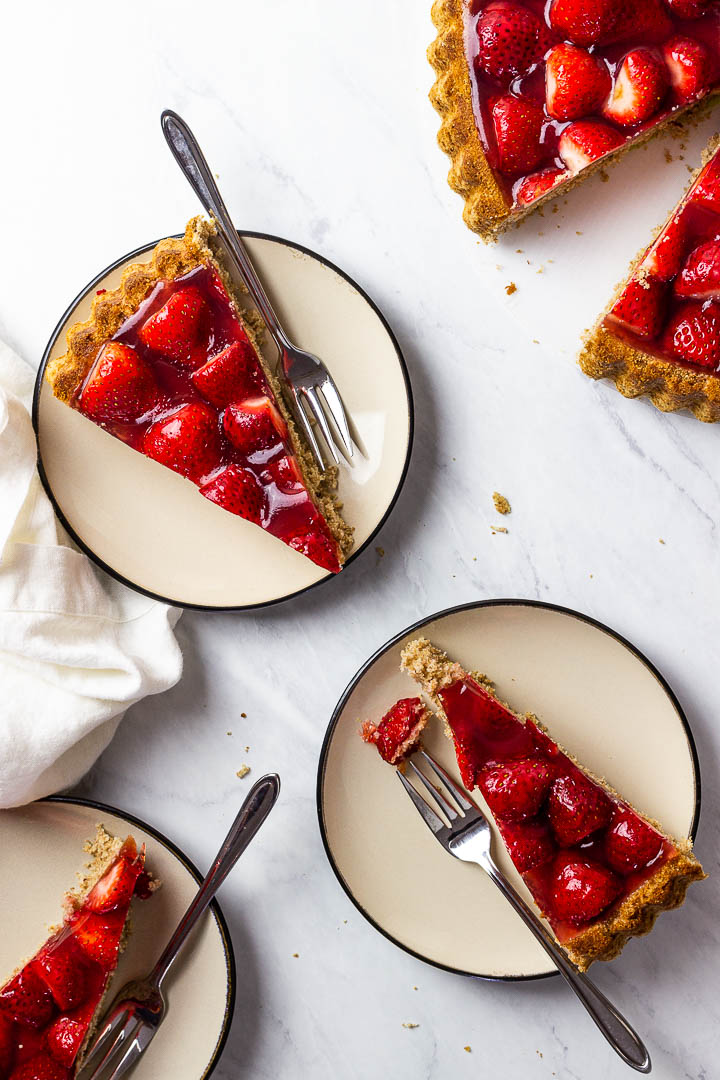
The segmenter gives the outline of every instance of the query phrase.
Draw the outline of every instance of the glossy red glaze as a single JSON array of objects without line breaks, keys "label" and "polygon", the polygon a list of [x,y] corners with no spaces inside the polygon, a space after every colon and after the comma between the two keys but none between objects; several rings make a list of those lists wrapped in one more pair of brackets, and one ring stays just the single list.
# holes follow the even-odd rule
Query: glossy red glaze
[{"label": "glossy red glaze", "polygon": [[389,763],[397,765],[417,747],[420,733],[426,718],[426,710],[420,698],[400,699],[383,717],[377,726],[367,721],[363,726],[361,733],[364,741],[375,744],[381,757]]}]

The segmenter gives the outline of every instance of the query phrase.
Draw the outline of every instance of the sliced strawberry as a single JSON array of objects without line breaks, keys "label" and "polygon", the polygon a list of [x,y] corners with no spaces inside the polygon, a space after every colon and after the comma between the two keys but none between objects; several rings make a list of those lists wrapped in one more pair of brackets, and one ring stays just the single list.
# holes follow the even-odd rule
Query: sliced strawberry
[{"label": "sliced strawberry", "polygon": [[609,317],[622,327],[641,337],[654,338],[660,333],[665,315],[665,299],[667,287],[664,282],[645,274],[639,274],[628,282],[612,309]]},{"label": "sliced strawberry", "polygon": [[699,245],[690,253],[680,274],[674,283],[675,292],[680,296],[698,299],[720,299],[720,237]]},{"label": "sliced strawberry", "polygon": [[623,136],[607,125],[598,121],[581,121],[570,124],[561,134],[558,146],[559,152],[571,175],[575,175],[584,168],[613,150],[624,144],[625,140]]},{"label": "sliced strawberry", "polygon": [[551,894],[552,913],[559,919],[576,924],[587,922],[601,913],[616,899],[622,890],[622,882],[612,871],[601,865],[586,859],[574,857],[559,856],[554,867]]},{"label": "sliced strawberry", "polygon": [[694,19],[699,18],[706,14],[713,7],[714,0],[666,0],[668,6],[676,17],[683,19]]},{"label": "sliced strawberry", "polygon": [[382,718],[377,726],[367,721],[362,728],[361,735],[366,742],[375,744],[381,757],[388,763],[397,765],[417,747],[420,734],[427,721],[427,712],[419,698],[400,699]]},{"label": "sliced strawberry", "polygon": [[652,49],[641,47],[628,52],[616,75],[614,86],[603,109],[603,116],[622,126],[632,126],[649,118],[658,108],[668,88],[668,77],[666,67],[659,55]]},{"label": "sliced strawberry", "polygon": [[199,402],[191,402],[150,426],[145,433],[142,445],[142,453],[197,483],[220,466],[222,447],[216,413],[208,406]]},{"label": "sliced strawberry", "polygon": [[578,843],[587,836],[608,824],[613,815],[613,804],[603,790],[581,772],[578,771],[559,777],[552,782],[548,799],[548,815],[552,828],[559,843],[564,846],[570,846]]},{"label": "sliced strawberry", "polygon": [[10,1075],[9,1080],[69,1080],[70,1074],[67,1069],[47,1053],[42,1052],[16,1067]]},{"label": "sliced strawberry", "polygon": [[561,120],[576,120],[599,111],[611,90],[612,80],[607,66],[603,59],[593,56],[584,49],[568,43],[561,43],[553,47],[546,60],[545,74],[546,88],[546,108],[551,117]]},{"label": "sliced strawberry", "polygon": [[672,219],[651,247],[640,265],[641,270],[664,282],[671,281],[679,272],[685,259],[687,239],[687,230],[684,216],[681,211]]},{"label": "sliced strawberry", "polygon": [[70,919],[68,925],[72,933],[87,955],[101,965],[105,971],[111,970],[117,961],[119,943],[126,917],[124,912],[112,912],[102,915],[91,912],[81,911]]},{"label": "sliced strawberry", "polygon": [[625,875],[648,865],[660,854],[664,844],[662,836],[630,810],[617,806],[612,823],[605,837],[605,850],[607,861],[612,869]]},{"label": "sliced strawberry", "polygon": [[113,421],[120,422],[134,422],[150,411],[160,401],[161,393],[150,365],[130,346],[111,340],[102,347],[90,375],[79,396],[79,405],[82,412],[98,423]]},{"label": "sliced strawberry", "polygon": [[64,1012],[79,1006],[87,997],[91,987],[91,970],[86,954],[71,934],[44,948],[38,956],[36,962],[38,971],[49,988],[59,1009]]},{"label": "sliced strawberry", "polygon": [[549,12],[549,20],[552,27],[565,38],[578,45],[585,46],[608,44],[617,40],[618,26],[621,19],[622,0],[552,0]]},{"label": "sliced strawberry", "polygon": [[230,405],[225,411],[223,418],[223,427],[226,435],[236,448],[246,456],[262,450],[266,450],[287,438],[287,427],[278,409],[268,397],[263,396],[247,399]]},{"label": "sliced strawberry", "polygon": [[544,113],[540,105],[529,99],[507,94],[498,98],[492,106],[492,116],[497,144],[499,169],[508,175],[517,175],[530,172],[539,164],[545,155],[541,141]]},{"label": "sliced strawberry", "polygon": [[705,302],[689,300],[680,307],[672,316],[665,332],[662,343],[666,351],[685,361],[715,370],[720,363],[720,309],[711,301]]},{"label": "sliced strawberry", "polygon": [[532,174],[524,178],[519,184],[515,193],[515,198],[518,205],[525,206],[534,202],[569,177],[569,172],[565,169],[552,167]]},{"label": "sliced strawberry", "polygon": [[720,155],[715,154],[702,171],[690,193],[689,199],[692,203],[701,204],[704,208],[720,214]]},{"label": "sliced strawberry", "polygon": [[288,542],[288,546],[304,555],[319,566],[333,573],[339,572],[341,568],[337,545],[333,538],[319,526],[305,534],[293,537]]},{"label": "sliced strawberry", "polygon": [[504,85],[508,85],[512,79],[528,71],[531,66],[541,60],[551,41],[546,25],[538,16],[527,8],[508,0],[496,0],[484,8],[477,22],[478,48],[477,65],[483,72]]},{"label": "sliced strawberry", "polygon": [[283,456],[270,463],[267,467],[267,475],[270,482],[274,482],[280,491],[286,494],[293,494],[305,486],[296,460],[289,456]]},{"label": "sliced strawberry", "polygon": [[90,910],[98,912],[104,912],[112,910],[122,905],[127,905],[132,897],[137,879],[141,870],[141,865],[123,857],[118,857],[96,884],[88,895],[85,906]]},{"label": "sliced strawberry", "polygon": [[617,24],[618,40],[626,41],[630,39],[641,40],[647,43],[657,44],[666,40],[673,30],[673,24],[666,7],[665,0],[633,0],[632,5],[624,1],[621,5],[621,13]]},{"label": "sliced strawberry", "polygon": [[485,767],[478,776],[478,783],[493,814],[514,821],[522,820],[533,816],[537,813],[545,799],[554,776],[553,768],[545,760],[533,758],[523,758],[509,761],[505,764]]},{"label": "sliced strawberry", "polygon": [[69,1013],[59,1017],[51,1024],[46,1033],[46,1046],[53,1058],[66,1067],[70,1067],[74,1062],[87,1033],[97,1005],[94,1000]]},{"label": "sliced strawberry", "polygon": [[47,1023],[55,1011],[55,1007],[52,995],[47,985],[31,964],[20,971],[0,992],[0,1009],[9,1017],[21,1024],[34,1028],[41,1028]]},{"label": "sliced strawberry", "polygon": [[17,1040],[13,1021],[0,1010],[0,1079],[5,1080],[8,1074],[12,1068]]},{"label": "sliced strawberry", "polygon": [[241,400],[256,393],[261,389],[263,381],[255,351],[247,339],[232,343],[201,367],[191,374],[191,381],[200,394],[219,409],[226,407],[230,402]]},{"label": "sliced strawberry", "polygon": [[669,76],[673,97],[678,104],[685,104],[699,97],[710,87],[714,73],[714,66],[712,58],[706,46],[691,38],[683,36],[674,38],[663,46],[662,53]]},{"label": "sliced strawberry", "polygon": [[140,340],[147,346],[165,357],[181,364],[196,367],[204,357],[204,350],[200,347],[207,334],[207,326],[209,322],[209,309],[199,290],[192,285],[173,293],[163,307],[145,321],[139,332]]},{"label": "sliced strawberry", "polygon": [[200,494],[228,511],[256,524],[261,524],[264,496],[262,488],[252,472],[236,464],[230,464],[217,475],[212,481],[200,488]]},{"label": "sliced strawberry", "polygon": [[548,861],[556,853],[557,849],[548,826],[542,821],[530,821],[519,823],[503,823],[501,827],[502,836],[511,858],[518,871],[523,874]]}]

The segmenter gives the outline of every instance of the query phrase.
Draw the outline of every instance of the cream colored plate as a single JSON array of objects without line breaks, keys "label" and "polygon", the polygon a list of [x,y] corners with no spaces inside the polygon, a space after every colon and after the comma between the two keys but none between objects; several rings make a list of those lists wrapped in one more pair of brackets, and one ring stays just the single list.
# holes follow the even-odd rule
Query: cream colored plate
[{"label": "cream colored plate", "polygon": [[[80,545],[109,571],[132,586],[176,604],[211,608],[244,607],[270,603],[292,596],[331,575],[262,530],[203,499],[192,483],[131,449],[56,399],[44,378],[39,382],[35,421],[45,482],[62,518]],[[355,527],[355,553],[367,544],[391,510],[405,476],[412,439],[412,400],[404,362],[394,337],[377,308],[354,283],[322,258],[276,238],[246,236],[247,246],[290,338],[326,360],[366,449],[366,459],[355,453],[355,468],[341,467],[339,491],[347,521]],[[153,244],[122,259],[88,286],[64,317],[51,339],[43,362],[64,352],[66,329],[75,321],[87,319],[96,289],[116,287],[127,263],[144,260]],[[276,352],[267,346],[268,361],[274,363]]]},{"label": "cream colored plate", "polygon": [[[137,841],[147,845],[147,867],[162,880],[162,888],[146,901],[132,903],[132,933],[111,985],[119,990],[128,980],[145,974],[154,963],[196,891],[198,884],[179,851],[173,850],[161,836],[114,811],[77,802],[48,800],[0,813],[0,843],[4,868],[0,890],[3,925],[0,937],[0,984],[45,941],[48,928],[61,920],[63,895],[76,884],[75,873],[82,870],[86,857],[82,845],[95,834],[96,823],[102,823],[110,833],[123,837],[131,833]],[[143,1059],[133,1072],[133,1080],[157,1080],[157,1076],[171,1076],[176,1080],[197,1080],[209,1076],[223,1047],[232,1012],[234,997],[234,961],[225,925],[213,913],[204,918],[173,966],[164,987],[169,1005],[167,1016]]]},{"label": "cream colored plate", "polygon": [[[691,734],[678,704],[662,678],[634,648],[607,629],[576,613],[526,601],[493,601],[451,610],[420,624],[384,646],[353,679],[333,715],[320,760],[318,808],[327,853],[344,888],[363,914],[398,945],[430,962],[463,973],[493,978],[534,978],[554,971],[542,949],[482,871],[448,856],[425,827],[391,769],[357,734],[360,720],[377,720],[396,699],[418,693],[415,682],[399,671],[400,648],[415,636],[426,636],[469,670],[481,670],[494,679],[500,696],[520,712],[533,711],[546,723],[552,735],[592,771],[606,778],[621,794],[678,838],[694,834],[699,808],[699,783]],[[428,731],[427,746],[459,779],[452,747],[435,720]],[[502,867],[529,899],[500,842],[496,849]],[[682,919],[682,912],[663,917]],[[633,947],[652,948],[651,941]]]}]

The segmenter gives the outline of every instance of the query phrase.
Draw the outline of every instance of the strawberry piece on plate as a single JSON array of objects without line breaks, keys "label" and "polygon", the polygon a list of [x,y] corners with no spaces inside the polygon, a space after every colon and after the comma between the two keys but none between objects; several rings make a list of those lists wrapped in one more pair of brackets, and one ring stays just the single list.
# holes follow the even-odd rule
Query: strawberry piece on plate
[{"label": "strawberry piece on plate", "polygon": [[643,338],[653,338],[660,332],[665,315],[665,297],[667,289],[665,283],[648,275],[641,274],[630,280],[611,310],[609,317],[617,324]]},{"label": "strawberry piece on plate", "polygon": [[292,537],[288,541],[288,546],[304,555],[319,566],[333,573],[339,572],[340,568],[337,546],[334,540],[318,521],[317,526],[306,533]]},{"label": "strawberry piece on plate", "polygon": [[602,789],[582,773],[576,771],[571,774],[559,777],[552,782],[548,799],[548,815],[552,829],[559,843],[564,846],[570,846],[578,843],[592,833],[608,824],[612,817],[613,805],[608,797]]},{"label": "strawberry piece on plate", "polygon": [[55,1010],[52,994],[44,980],[32,965],[28,965],[17,974],[0,992],[0,1010],[7,1016],[21,1024],[34,1028],[43,1027],[49,1020]]},{"label": "strawberry piece on plate", "polygon": [[150,365],[130,346],[111,340],[101,348],[94,366],[79,396],[78,404],[83,413],[98,423],[109,422],[135,422],[153,409],[160,399],[160,390]]},{"label": "strawberry piece on plate", "polygon": [[478,44],[477,63],[479,69],[492,78],[505,85],[528,70],[531,66],[540,60],[551,43],[549,33],[544,21],[527,8],[510,0],[496,0],[484,8],[477,23]]},{"label": "strawberry piece on plate", "polygon": [[428,712],[420,698],[405,698],[395,703],[376,726],[368,720],[362,725],[361,734],[364,741],[375,745],[382,759],[390,764],[397,765],[403,761],[418,747],[421,733],[427,722]]},{"label": "strawberry piece on plate", "polygon": [[623,144],[625,140],[622,135],[606,124],[598,121],[584,121],[580,120],[570,124],[561,134],[558,146],[559,152],[571,175],[575,175],[584,168]]},{"label": "strawberry piece on plate", "polygon": [[262,384],[258,361],[251,343],[246,339],[232,343],[190,375],[191,381],[200,394],[208,401],[219,409],[224,408],[233,401],[239,401],[258,392]]},{"label": "strawberry piece on plate", "polygon": [[656,112],[668,88],[668,75],[664,62],[654,50],[644,47],[640,47],[629,52],[623,61],[616,75],[613,88],[603,110],[603,116],[622,126],[632,126],[646,120]]},{"label": "strawberry piece on plate", "polygon": [[142,450],[144,454],[197,483],[206,478],[220,466],[222,448],[216,413],[208,406],[199,402],[191,402],[150,426],[143,437]]},{"label": "strawberry piece on plate", "polygon": [[507,94],[498,98],[492,106],[492,116],[498,152],[498,164],[501,171],[509,175],[517,175],[529,172],[539,164],[546,154],[541,142],[544,114],[542,107],[530,99]]},{"label": "strawberry piece on plate", "polygon": [[203,496],[230,512],[259,525],[261,522],[264,503],[264,493],[254,474],[247,469],[235,464],[230,464],[211,481],[199,489]]},{"label": "strawberry piece on plate", "polygon": [[705,302],[689,300],[674,313],[665,331],[663,342],[664,348],[679,359],[713,369],[720,363],[720,308],[711,301]]},{"label": "strawberry piece on plate", "polygon": [[674,38],[663,46],[663,57],[670,81],[673,98],[677,104],[686,104],[700,97],[710,86],[714,76],[714,65],[708,49],[700,42],[688,37],[682,36]]},{"label": "strawberry piece on plate", "polygon": [[684,214],[678,213],[668,224],[646,254],[640,265],[641,270],[663,282],[669,282],[677,275],[683,264],[686,252],[687,232]]},{"label": "strawberry piece on plate", "polygon": [[612,869],[624,875],[637,871],[641,867],[650,865],[663,849],[663,838],[658,832],[636,815],[621,807],[617,807],[605,840],[605,855],[608,863]]},{"label": "strawberry piece on plate", "polygon": [[205,356],[202,340],[205,336],[209,310],[199,290],[192,285],[173,293],[162,307],[145,321],[139,332],[140,340],[149,348],[167,358],[183,365],[196,366]]},{"label": "strawberry piece on plate", "polygon": [[231,404],[225,411],[223,418],[223,428],[229,440],[240,452],[247,456],[259,451],[267,450],[287,438],[287,427],[277,407],[267,396],[246,399],[241,402]]},{"label": "strawberry piece on plate", "polygon": [[86,998],[90,990],[91,972],[86,954],[77,942],[72,936],[66,936],[44,948],[37,957],[37,970],[49,988],[59,1009],[64,1012],[79,1006]]},{"label": "strawberry piece on plate", "polygon": [[533,816],[538,812],[546,797],[554,776],[553,769],[546,760],[532,758],[511,760],[503,765],[489,766],[483,769],[478,778],[478,783],[493,814],[516,822]]},{"label": "strawberry piece on plate", "polygon": [[688,256],[684,266],[674,285],[675,291],[680,296],[697,299],[720,299],[720,236],[695,248]]},{"label": "strawberry piece on plate", "polygon": [[566,169],[553,167],[529,175],[520,182],[515,192],[515,197],[519,206],[526,206],[540,198],[570,176]]},{"label": "strawberry piece on plate", "polygon": [[555,865],[551,896],[554,912],[561,919],[573,923],[585,923],[597,916],[617,898],[622,890],[621,882],[611,870],[590,860],[576,857],[559,856]]},{"label": "strawberry piece on plate", "polygon": [[501,827],[502,837],[511,858],[518,871],[523,874],[549,861],[557,850],[550,831],[546,823],[542,821],[528,821],[524,822],[502,823]]},{"label": "strawberry piece on plate", "polygon": [[584,49],[568,43],[561,43],[553,47],[546,60],[545,78],[546,82],[546,107],[550,116],[559,120],[578,120],[590,114],[598,112],[609,94],[612,86],[612,81],[609,70],[603,59],[595,57]]}]

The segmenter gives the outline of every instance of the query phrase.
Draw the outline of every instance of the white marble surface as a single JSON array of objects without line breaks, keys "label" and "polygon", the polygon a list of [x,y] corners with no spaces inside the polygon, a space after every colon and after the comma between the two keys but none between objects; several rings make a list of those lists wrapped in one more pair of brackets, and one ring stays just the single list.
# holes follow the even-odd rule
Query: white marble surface
[{"label": "white marble surface", "polygon": [[[542,262],[536,226],[489,253],[462,227],[459,201],[445,185],[446,162],[435,145],[436,118],[425,98],[432,78],[423,53],[432,33],[426,2],[371,0],[355,6],[320,0],[168,2],[58,5],[14,5],[3,17],[6,46],[0,74],[6,152],[2,175],[4,256],[0,262],[0,333],[34,362],[67,302],[94,273],[124,251],[178,229],[197,208],[160,138],[160,108],[172,105],[189,119],[207,150],[238,226],[284,235],[316,249],[344,267],[371,293],[393,324],[410,366],[417,409],[417,443],[406,488],[379,539],[386,556],[369,551],[338,580],[288,605],[251,615],[185,614],[178,627],[187,669],[177,689],[132,709],[112,745],[78,790],[129,809],[165,830],[204,867],[248,787],[234,775],[242,762],[283,775],[283,801],[221,896],[238,954],[239,990],[235,1023],[217,1078],[373,1077],[618,1078],[627,1074],[558,982],[522,985],[474,983],[421,965],[376,934],[346,899],[324,859],[315,816],[315,768],[326,722],[345,684],[369,653],[408,623],[445,606],[482,597],[520,596],[570,605],[608,623],[635,642],[664,672],[688,712],[701,757],[705,801],[697,850],[715,879],[695,888],[685,907],[595,976],[647,1037],[658,1078],[705,1080],[716,1074],[717,866],[718,680],[718,431],[684,416],[667,416],[588,381],[574,368],[561,315],[534,333],[531,307],[537,298],[591,312],[605,303],[605,293],[588,285],[615,193],[638,201],[638,224],[625,235],[615,277],[674,196],[680,172],[626,165],[570,211],[567,239],[585,272],[524,280],[511,307],[503,294],[514,249],[531,243]],[[492,490],[506,492],[514,505],[508,535],[492,535]],[[636,172],[650,194],[632,189]]]}]

